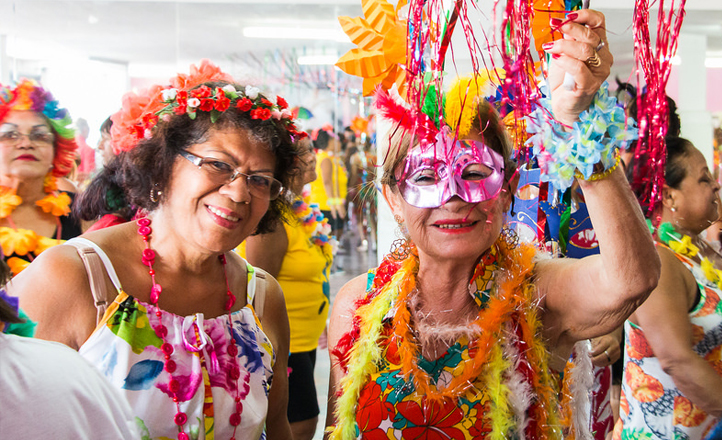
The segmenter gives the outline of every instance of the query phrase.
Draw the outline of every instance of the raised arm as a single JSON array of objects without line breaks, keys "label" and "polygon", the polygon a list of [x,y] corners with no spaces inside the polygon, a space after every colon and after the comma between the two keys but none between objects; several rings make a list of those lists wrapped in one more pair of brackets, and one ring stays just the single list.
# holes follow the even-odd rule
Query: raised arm
[{"label": "raised arm", "polygon": [[722,417],[722,378],[708,362],[693,351],[694,339],[689,316],[690,309],[694,307],[698,286],[693,276],[667,248],[658,247],[662,263],[662,274],[657,287],[648,298],[634,313],[630,319],[641,327],[654,355],[658,359],[663,370],[671,376],[679,390],[695,404],[707,413],[717,417]]},{"label": "raised arm", "polygon": [[595,337],[612,332],[643,302],[656,285],[660,275],[660,263],[653,241],[639,206],[620,168],[616,168],[608,178],[590,182],[580,181],[601,254],[577,260],[560,259],[539,263],[537,286],[545,312],[544,319],[547,336],[552,344],[567,346],[577,340]]}]

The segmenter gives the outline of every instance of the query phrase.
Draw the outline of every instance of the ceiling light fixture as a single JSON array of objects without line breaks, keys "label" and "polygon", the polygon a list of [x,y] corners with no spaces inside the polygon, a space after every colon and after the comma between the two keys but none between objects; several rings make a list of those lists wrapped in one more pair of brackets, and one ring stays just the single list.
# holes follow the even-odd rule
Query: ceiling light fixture
[{"label": "ceiling light fixture", "polygon": [[348,37],[341,29],[330,29],[281,27],[245,27],[243,30],[243,36],[250,38],[294,39],[333,40],[331,41],[350,42]]}]

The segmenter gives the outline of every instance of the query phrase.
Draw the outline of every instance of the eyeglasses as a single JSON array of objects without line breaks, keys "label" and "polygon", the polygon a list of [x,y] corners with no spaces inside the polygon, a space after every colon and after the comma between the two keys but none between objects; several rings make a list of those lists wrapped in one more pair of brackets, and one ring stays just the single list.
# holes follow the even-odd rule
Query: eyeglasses
[{"label": "eyeglasses", "polygon": [[29,142],[37,146],[45,146],[52,145],[54,141],[54,136],[52,132],[38,131],[34,131],[28,134],[21,133],[15,130],[5,131],[0,132],[0,141],[11,145],[15,145],[21,142],[22,137],[28,137]]},{"label": "eyeglasses", "polygon": [[281,193],[283,189],[281,182],[272,177],[260,174],[245,174],[236,169],[231,165],[221,160],[210,157],[202,157],[188,151],[182,150],[180,155],[205,172],[215,182],[222,185],[229,184],[234,181],[240,176],[244,176],[249,191],[252,196],[262,199],[271,200],[275,200]]}]

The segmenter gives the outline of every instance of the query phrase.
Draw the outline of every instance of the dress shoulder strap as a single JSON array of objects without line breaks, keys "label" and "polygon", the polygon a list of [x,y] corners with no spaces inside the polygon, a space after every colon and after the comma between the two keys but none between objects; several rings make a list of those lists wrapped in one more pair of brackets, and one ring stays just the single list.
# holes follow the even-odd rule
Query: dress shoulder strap
[{"label": "dress shoulder strap", "polygon": [[248,263],[244,258],[239,256],[240,258],[246,266],[247,272],[247,303],[252,305],[257,317],[260,320],[263,315],[267,285],[267,272]]},{"label": "dress shoulder strap", "polygon": [[106,253],[95,243],[85,238],[80,237],[76,237],[64,243],[73,246],[77,249],[79,255],[85,266],[95,304],[97,310],[96,323],[100,322],[109,304],[115,297],[109,298],[103,274],[103,267],[117,291],[116,295],[122,292],[122,287],[112,264]]}]

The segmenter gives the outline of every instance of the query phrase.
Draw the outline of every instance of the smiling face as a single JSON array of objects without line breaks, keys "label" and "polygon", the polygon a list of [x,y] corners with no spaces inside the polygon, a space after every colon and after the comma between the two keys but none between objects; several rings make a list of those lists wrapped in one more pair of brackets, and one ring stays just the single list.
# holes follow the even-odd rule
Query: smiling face
[{"label": "smiling face", "polygon": [[[249,193],[245,176],[241,175],[231,183],[220,184],[204,171],[179,155],[175,162],[165,198],[159,209],[163,219],[172,222],[169,226],[189,244],[213,252],[224,252],[234,248],[253,232],[269,207],[269,200],[256,197]],[[204,141],[190,146],[188,151],[198,156],[217,159],[227,163],[246,174],[260,174],[273,177],[275,158],[266,145],[252,137],[247,130],[231,127],[220,127],[210,129]]]},{"label": "smiling face", "polygon": [[54,155],[53,133],[49,125],[43,116],[32,111],[10,111],[0,125],[0,176],[5,180],[22,180],[41,178],[45,176],[51,168]]},{"label": "smiling face", "polygon": [[718,210],[720,201],[719,196],[720,185],[716,182],[709,170],[705,159],[700,151],[689,144],[687,154],[680,158],[685,169],[685,176],[676,189],[665,187],[665,208],[671,210],[672,206],[676,210],[670,213],[674,225],[685,230],[698,234],[711,225],[718,217]]},{"label": "smiling face", "polygon": [[[509,207],[511,200],[508,184],[504,184],[498,194],[478,203],[468,203],[458,195],[454,195],[440,206],[433,208],[419,208],[406,201],[398,187],[384,186],[384,194],[387,198],[394,214],[403,218],[411,240],[416,244],[420,255],[426,255],[431,258],[457,260],[466,262],[475,260],[497,240],[503,225],[505,212]],[[481,136],[469,136],[468,140],[482,142]],[[411,176],[415,170],[409,170]]]}]

